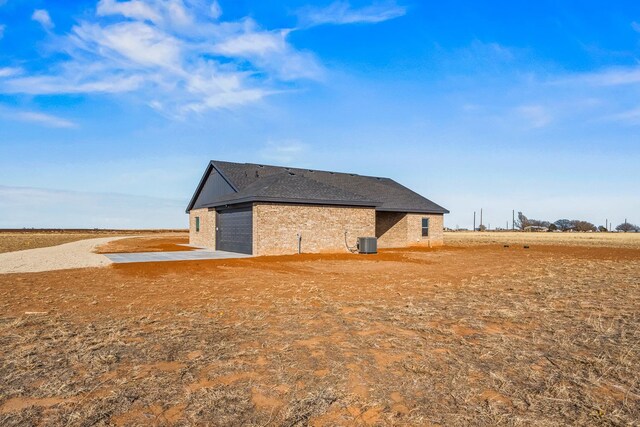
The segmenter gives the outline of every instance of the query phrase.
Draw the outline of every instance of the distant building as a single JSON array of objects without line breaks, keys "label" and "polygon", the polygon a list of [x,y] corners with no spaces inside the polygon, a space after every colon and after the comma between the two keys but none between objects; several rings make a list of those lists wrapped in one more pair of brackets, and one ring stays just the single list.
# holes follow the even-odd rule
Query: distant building
[{"label": "distant building", "polygon": [[526,232],[545,232],[549,231],[549,228],[548,227],[538,226],[528,226],[524,228],[525,233]]}]

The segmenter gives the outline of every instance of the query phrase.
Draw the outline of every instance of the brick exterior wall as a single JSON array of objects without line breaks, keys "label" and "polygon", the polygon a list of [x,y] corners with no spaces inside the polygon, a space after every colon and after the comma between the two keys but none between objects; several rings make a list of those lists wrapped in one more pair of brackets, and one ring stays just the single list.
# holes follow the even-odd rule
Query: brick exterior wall
[{"label": "brick exterior wall", "polygon": [[[443,245],[443,215],[387,212],[375,212],[374,208],[356,207],[344,207],[324,205],[300,205],[265,203],[256,203],[253,207],[253,255],[277,255],[298,253],[297,234],[302,233],[301,249],[303,253],[331,252],[346,252],[343,231],[347,230],[347,239],[349,246],[354,247],[358,237],[377,236],[379,248],[392,248],[418,245],[435,247]],[[216,211],[205,208],[191,210],[189,214],[189,241],[192,246],[215,248]],[[425,217],[430,218],[429,236],[422,238],[421,233],[421,220]],[[195,217],[200,217],[200,232],[195,232]]]},{"label": "brick exterior wall", "polygon": [[[444,245],[444,214],[419,214],[411,213],[407,214],[408,226],[408,234],[409,238],[408,245],[411,246],[415,245],[435,247]],[[429,218],[429,237],[421,237],[422,230],[421,225],[421,220],[425,217]]]},{"label": "brick exterior wall", "polygon": [[[210,211],[206,208],[199,209],[194,209],[189,212],[189,244],[193,246],[210,248],[215,249],[215,238],[216,216],[215,210]],[[200,231],[196,233],[196,217],[200,217]]]},{"label": "brick exterior wall", "polygon": [[[416,245],[433,247],[443,245],[443,214],[422,214],[408,213],[386,212],[376,212],[376,237],[378,237],[378,248],[388,248],[412,246]],[[429,218],[429,237],[422,237],[422,218]]]},{"label": "brick exterior wall", "polygon": [[407,245],[408,235],[408,231],[406,217],[406,213],[396,212],[376,212],[376,236],[378,239],[378,248],[385,248],[402,247]]},{"label": "brick exterior wall", "polygon": [[369,237],[375,235],[375,208],[355,207],[344,207],[324,205],[299,205],[264,203],[255,203],[253,209],[253,255],[270,255],[293,254],[298,252],[297,234],[301,233],[302,237],[301,246],[302,253],[333,252],[346,252],[344,233],[346,229],[348,244],[353,247],[357,241],[357,237]]}]

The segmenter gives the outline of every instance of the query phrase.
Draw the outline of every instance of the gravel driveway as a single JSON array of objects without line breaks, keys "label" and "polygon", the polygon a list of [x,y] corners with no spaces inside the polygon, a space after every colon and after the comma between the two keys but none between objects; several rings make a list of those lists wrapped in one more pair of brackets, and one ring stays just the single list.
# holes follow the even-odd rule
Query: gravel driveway
[{"label": "gravel driveway", "polygon": [[113,263],[106,256],[92,252],[98,246],[114,240],[125,238],[130,236],[113,237],[97,238],[77,241],[56,246],[18,251],[5,253],[0,254],[0,274],[34,272],[91,267],[100,267]]}]

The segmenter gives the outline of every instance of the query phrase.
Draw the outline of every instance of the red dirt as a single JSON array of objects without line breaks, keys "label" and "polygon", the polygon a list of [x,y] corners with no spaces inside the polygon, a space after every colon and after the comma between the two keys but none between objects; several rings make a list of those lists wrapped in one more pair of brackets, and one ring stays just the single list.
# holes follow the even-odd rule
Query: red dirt
[{"label": "red dirt", "polygon": [[0,424],[89,424],[95,421],[117,424],[198,424],[212,419],[216,425],[260,424],[291,425],[494,425],[517,416],[524,425],[599,424],[632,424],[640,415],[640,391],[634,379],[640,365],[638,354],[630,350],[638,347],[640,249],[553,246],[509,247],[484,245],[460,248],[386,250],[376,255],[330,254],[113,265],[109,267],[41,273],[0,275],[0,335],[6,362],[0,371],[6,386],[0,397]]},{"label": "red dirt", "polygon": [[[548,260],[578,259],[582,261],[627,261],[640,259],[640,250],[617,248],[552,247],[548,246],[528,249],[488,246],[430,249],[426,251],[384,250],[375,255],[341,254],[310,254],[232,259],[114,264],[105,269],[86,269],[0,276],[0,284],[11,278],[15,292],[8,296],[9,313],[18,314],[24,311],[65,311],[66,305],[35,303],[52,297],[54,302],[62,294],[72,294],[73,298],[85,298],[91,301],[85,306],[72,306],[74,315],[92,315],[101,311],[121,310],[131,311],[130,304],[158,307],[168,304],[172,307],[188,307],[200,300],[198,291],[207,281],[216,291],[229,295],[255,294],[256,290],[267,291],[290,276],[296,282],[321,284],[325,290],[334,289],[340,291],[340,298],[349,299],[358,294],[367,283],[398,283],[423,277],[429,279],[409,291],[419,294],[435,292],[440,282],[458,286],[475,277],[489,278],[515,274],[530,263]],[[389,297],[387,289],[378,285],[366,289],[368,298],[385,300]],[[113,288],[118,283],[126,286]],[[127,300],[129,305],[122,305],[123,300]],[[263,304],[255,299],[252,304]]]},{"label": "red dirt", "polygon": [[95,252],[100,254],[119,253],[161,252],[188,251],[197,249],[187,246],[189,242],[188,236],[172,236],[170,237],[139,237],[116,240],[101,246]]}]

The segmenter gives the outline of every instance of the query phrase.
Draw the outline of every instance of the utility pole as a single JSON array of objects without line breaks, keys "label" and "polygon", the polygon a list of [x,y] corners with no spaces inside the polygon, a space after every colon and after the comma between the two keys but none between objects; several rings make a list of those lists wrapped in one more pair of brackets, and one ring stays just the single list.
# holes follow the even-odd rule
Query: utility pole
[{"label": "utility pole", "polygon": [[605,222],[605,230],[608,230],[608,219],[606,219]]},{"label": "utility pole", "polygon": [[480,214],[480,231],[482,231],[483,221],[483,210],[481,207]]},{"label": "utility pole", "polygon": [[473,220],[473,231],[476,231],[476,211],[474,211]]},{"label": "utility pole", "polygon": [[508,230],[508,221],[506,221],[506,226],[505,230]]},{"label": "utility pole", "polygon": [[515,210],[512,210],[512,231],[515,231]]}]

